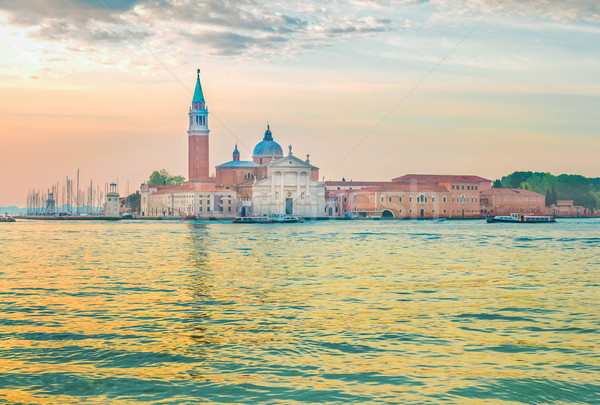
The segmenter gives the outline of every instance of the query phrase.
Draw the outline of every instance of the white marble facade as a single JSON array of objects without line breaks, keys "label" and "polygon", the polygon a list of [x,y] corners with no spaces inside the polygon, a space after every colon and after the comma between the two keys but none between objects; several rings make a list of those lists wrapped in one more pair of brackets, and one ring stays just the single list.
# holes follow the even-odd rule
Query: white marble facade
[{"label": "white marble facade", "polygon": [[252,210],[254,214],[273,214],[277,215],[290,214],[303,217],[319,217],[324,216],[325,196],[325,183],[316,181],[311,177],[312,165],[293,156],[289,156],[267,163],[268,175],[255,183],[252,187]]}]

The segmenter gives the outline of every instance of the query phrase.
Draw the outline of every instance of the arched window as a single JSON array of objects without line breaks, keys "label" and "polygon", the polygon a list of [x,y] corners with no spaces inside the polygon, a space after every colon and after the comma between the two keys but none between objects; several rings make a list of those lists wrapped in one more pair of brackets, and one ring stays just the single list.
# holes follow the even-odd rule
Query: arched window
[{"label": "arched window", "polygon": [[256,177],[251,173],[247,173],[244,175],[244,179],[247,180],[252,180]]},{"label": "arched window", "polygon": [[422,204],[426,202],[427,202],[427,198],[424,194],[420,194],[418,198],[418,202]]}]

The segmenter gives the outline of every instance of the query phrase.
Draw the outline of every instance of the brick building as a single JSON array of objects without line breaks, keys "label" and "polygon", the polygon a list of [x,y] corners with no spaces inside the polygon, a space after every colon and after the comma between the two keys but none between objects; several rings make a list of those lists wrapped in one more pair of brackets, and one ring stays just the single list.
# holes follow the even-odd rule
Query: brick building
[{"label": "brick building", "polygon": [[326,216],[340,216],[351,215],[359,217],[427,218],[472,218],[481,216],[479,205],[479,193],[481,189],[488,189],[491,185],[491,181],[477,176],[409,174],[395,178],[390,182],[351,182],[347,184],[338,185],[333,182],[326,182],[328,189],[326,196]]},{"label": "brick building", "polygon": [[545,206],[545,196],[529,190],[519,189],[491,188],[481,192],[481,212],[485,215],[504,215],[514,213],[543,215],[547,214],[547,209]]}]

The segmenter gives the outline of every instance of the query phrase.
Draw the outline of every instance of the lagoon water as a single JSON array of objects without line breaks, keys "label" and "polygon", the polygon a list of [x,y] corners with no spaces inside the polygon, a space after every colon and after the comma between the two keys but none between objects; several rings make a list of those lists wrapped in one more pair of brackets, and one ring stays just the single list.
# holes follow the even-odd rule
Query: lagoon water
[{"label": "lagoon water", "polygon": [[20,221],[0,226],[0,402],[31,404],[328,403],[492,403],[496,404],[569,403],[600,403],[600,219],[564,219],[555,224],[488,224],[482,221],[347,221],[276,225],[238,225],[220,222],[123,221],[107,222]]}]

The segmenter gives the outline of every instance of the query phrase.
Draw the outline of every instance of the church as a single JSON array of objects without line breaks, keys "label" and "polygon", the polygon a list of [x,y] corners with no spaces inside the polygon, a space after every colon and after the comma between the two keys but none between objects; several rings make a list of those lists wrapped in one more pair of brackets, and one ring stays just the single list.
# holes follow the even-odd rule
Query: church
[{"label": "church", "polygon": [[266,214],[273,215],[289,214],[304,217],[315,217],[324,216],[325,204],[325,183],[319,181],[319,168],[310,164],[309,155],[304,159],[293,156],[291,144],[285,157],[281,147],[274,139],[269,124],[262,139],[253,149],[252,160],[244,161],[240,160],[240,153],[236,144],[230,161],[216,166],[216,177],[210,177],[208,111],[201,85],[198,68],[195,90],[189,111],[188,146],[188,181],[182,186],[142,184],[141,189],[141,215],[153,217],[174,216],[190,216],[215,218]]}]

